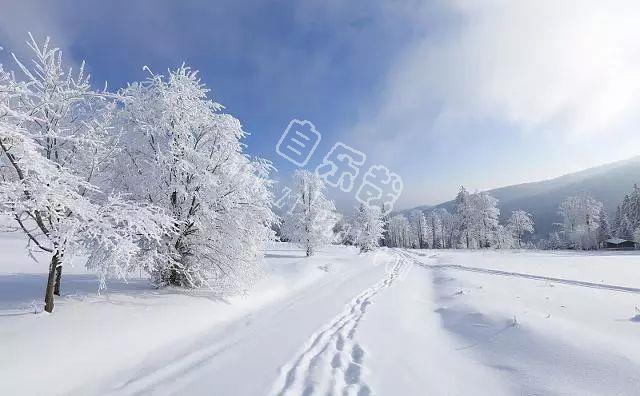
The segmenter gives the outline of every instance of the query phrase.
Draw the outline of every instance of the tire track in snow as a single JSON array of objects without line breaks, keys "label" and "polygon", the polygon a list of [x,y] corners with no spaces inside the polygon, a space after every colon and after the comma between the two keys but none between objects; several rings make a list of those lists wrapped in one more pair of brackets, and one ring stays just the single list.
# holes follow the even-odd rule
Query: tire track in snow
[{"label": "tire track in snow", "polygon": [[614,291],[630,293],[636,294],[640,294],[640,288],[629,287],[575,280],[551,277],[522,273],[505,271],[476,267],[465,266],[456,264],[427,264],[415,258],[412,253],[403,251],[403,256],[417,265],[427,269],[449,269],[488,274],[502,276],[513,277],[564,284],[576,286]]},{"label": "tire track in snow", "polygon": [[357,341],[355,335],[361,320],[365,314],[368,306],[372,303],[372,298],[384,289],[390,287],[402,272],[405,262],[396,258],[394,267],[388,272],[386,277],[376,284],[362,292],[346,305],[343,312],[311,336],[299,354],[282,368],[280,376],[273,388],[272,395],[284,396],[289,395],[348,395],[367,396],[372,393],[370,387],[361,379],[364,366],[365,351]]}]

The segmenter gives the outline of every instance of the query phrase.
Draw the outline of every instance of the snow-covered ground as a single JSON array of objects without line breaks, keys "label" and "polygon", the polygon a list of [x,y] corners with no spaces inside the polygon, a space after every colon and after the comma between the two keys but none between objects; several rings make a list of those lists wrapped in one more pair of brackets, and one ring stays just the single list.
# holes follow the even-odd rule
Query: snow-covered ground
[{"label": "snow-covered ground", "polygon": [[144,279],[110,283],[108,292],[96,296],[96,279],[79,268],[66,269],[61,296],[52,315],[32,312],[40,303],[45,281],[45,263],[37,264],[24,257],[21,240],[2,238],[0,246],[0,395],[77,394],[300,395],[304,394],[411,395],[637,395],[640,391],[640,316],[635,307],[640,305],[640,255],[620,253],[598,254],[497,251],[488,252],[383,250],[361,255],[352,247],[325,247],[317,257],[305,258],[301,250],[287,244],[275,244],[265,259],[268,276],[245,295],[221,296],[209,291],[151,290]]}]

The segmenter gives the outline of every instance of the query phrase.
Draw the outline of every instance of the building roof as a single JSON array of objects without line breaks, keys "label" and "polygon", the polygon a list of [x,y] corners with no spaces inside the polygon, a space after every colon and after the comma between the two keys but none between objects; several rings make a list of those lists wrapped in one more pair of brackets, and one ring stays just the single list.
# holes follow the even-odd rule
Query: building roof
[{"label": "building roof", "polygon": [[621,244],[627,242],[631,242],[631,241],[619,238],[613,238],[606,240],[607,243],[614,244]]}]

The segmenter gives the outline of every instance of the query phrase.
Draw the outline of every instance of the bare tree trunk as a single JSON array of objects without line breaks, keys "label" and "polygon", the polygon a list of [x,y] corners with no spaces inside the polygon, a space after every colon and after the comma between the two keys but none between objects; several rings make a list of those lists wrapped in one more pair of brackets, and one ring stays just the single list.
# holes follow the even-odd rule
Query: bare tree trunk
[{"label": "bare tree trunk", "polygon": [[179,270],[176,265],[172,265],[170,269],[169,276],[167,280],[168,284],[174,286],[185,286],[182,281],[183,280]]},{"label": "bare tree trunk", "polygon": [[55,282],[54,291],[54,295],[59,296],[60,296],[60,294],[61,278],[63,265],[58,265],[56,269]]},{"label": "bare tree trunk", "polygon": [[57,269],[60,263],[59,256],[59,251],[56,251],[52,257],[50,264],[48,278],[45,295],[45,311],[51,313],[54,307],[54,293],[56,278]]}]

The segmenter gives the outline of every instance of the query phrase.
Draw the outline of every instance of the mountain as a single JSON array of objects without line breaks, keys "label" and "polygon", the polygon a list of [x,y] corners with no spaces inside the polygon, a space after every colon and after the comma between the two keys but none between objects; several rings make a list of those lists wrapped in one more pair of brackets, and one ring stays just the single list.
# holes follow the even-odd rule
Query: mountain
[{"label": "mountain", "polygon": [[[587,193],[603,203],[612,221],[616,208],[621,202],[624,196],[632,190],[634,184],[640,184],[640,156],[630,159],[588,169],[556,178],[542,181],[515,185],[489,190],[487,192],[498,199],[503,221],[510,216],[511,212],[518,209],[525,210],[533,215],[536,226],[536,237],[546,237],[554,228],[553,224],[559,222],[558,208],[560,204],[566,197],[583,193]],[[445,208],[449,211],[453,211],[453,200],[435,206],[434,208]],[[415,209],[423,209],[423,206]]]}]

